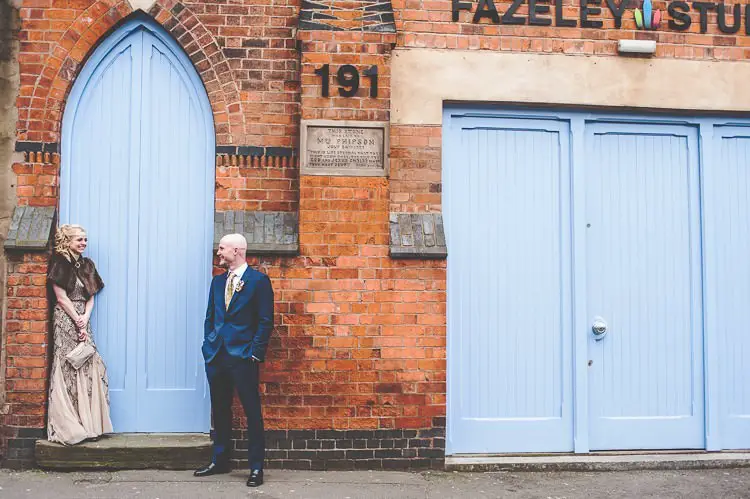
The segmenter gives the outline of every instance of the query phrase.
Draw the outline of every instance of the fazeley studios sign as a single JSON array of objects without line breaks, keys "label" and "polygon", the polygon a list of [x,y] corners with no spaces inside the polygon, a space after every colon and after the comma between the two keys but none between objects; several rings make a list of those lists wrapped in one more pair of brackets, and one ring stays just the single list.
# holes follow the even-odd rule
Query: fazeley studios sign
[{"label": "fazeley studios sign", "polygon": [[[580,14],[578,18],[563,16],[563,0],[514,0],[506,12],[500,13],[492,0],[480,0],[476,3],[458,0],[452,0],[452,20],[457,23],[461,10],[473,12],[472,23],[480,23],[485,18],[495,24],[570,27],[593,28],[603,28],[603,22],[600,18],[604,2],[613,16],[616,28],[621,28],[623,16],[629,4],[629,0],[622,0],[618,3],[614,0],[580,0]],[[693,22],[691,13],[697,13],[701,34],[708,31],[709,13],[716,13],[716,21],[721,32],[729,34],[739,33],[744,16],[744,34],[750,35],[750,4],[743,6],[739,4],[731,5],[704,1],[688,2],[676,0],[668,3],[666,17],[671,30],[684,31],[689,30]],[[639,28],[654,29],[658,28],[661,21],[661,11],[652,11],[651,0],[643,0],[643,10],[634,8],[634,18]],[[526,13],[519,12],[519,7],[527,5]]]}]

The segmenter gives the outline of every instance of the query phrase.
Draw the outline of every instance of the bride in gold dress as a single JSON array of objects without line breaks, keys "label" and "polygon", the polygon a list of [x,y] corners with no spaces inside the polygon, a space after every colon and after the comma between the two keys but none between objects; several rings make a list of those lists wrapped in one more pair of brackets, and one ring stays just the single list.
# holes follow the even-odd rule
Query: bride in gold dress
[{"label": "bride in gold dress", "polygon": [[112,432],[109,407],[109,399],[106,369],[103,361],[96,349],[89,321],[94,304],[94,296],[104,285],[91,259],[81,256],[87,244],[86,232],[79,225],[61,225],[55,234],[55,249],[48,271],[48,281],[53,291],[51,298],[55,301],[53,316],[53,357],[49,396],[48,440],[70,445],[98,437],[104,433]]}]

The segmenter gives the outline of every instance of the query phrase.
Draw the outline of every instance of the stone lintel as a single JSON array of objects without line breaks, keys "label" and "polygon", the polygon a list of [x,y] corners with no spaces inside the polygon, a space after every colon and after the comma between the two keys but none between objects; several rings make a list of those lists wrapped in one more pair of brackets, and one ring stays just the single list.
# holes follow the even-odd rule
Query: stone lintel
[{"label": "stone lintel", "polygon": [[219,241],[224,235],[232,233],[239,233],[244,235],[248,243],[248,255],[270,255],[295,256],[299,254],[299,231],[298,214],[294,212],[250,211],[216,211],[214,218],[214,249],[218,248]]},{"label": "stone lintel", "polygon": [[43,251],[48,249],[51,239],[56,209],[51,207],[17,206],[14,210],[4,246],[6,250],[19,251]]}]

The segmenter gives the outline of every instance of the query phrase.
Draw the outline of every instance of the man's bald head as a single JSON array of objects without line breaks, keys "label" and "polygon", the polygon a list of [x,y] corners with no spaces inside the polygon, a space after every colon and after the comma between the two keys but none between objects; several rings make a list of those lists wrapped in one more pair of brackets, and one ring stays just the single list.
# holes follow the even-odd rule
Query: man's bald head
[{"label": "man's bald head", "polygon": [[239,250],[244,257],[247,251],[247,243],[246,238],[241,234],[235,233],[226,235],[221,239],[220,243],[228,247],[235,248]]},{"label": "man's bald head", "polygon": [[247,246],[247,242],[244,236],[240,234],[227,234],[220,241],[217,255],[219,258],[219,264],[232,270],[242,265],[246,260]]}]

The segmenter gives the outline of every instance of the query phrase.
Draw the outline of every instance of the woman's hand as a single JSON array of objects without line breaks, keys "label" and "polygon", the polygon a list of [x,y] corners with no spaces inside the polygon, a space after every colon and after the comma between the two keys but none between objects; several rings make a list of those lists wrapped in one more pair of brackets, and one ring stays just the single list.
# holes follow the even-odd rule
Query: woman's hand
[{"label": "woman's hand", "polygon": [[73,320],[76,326],[80,331],[80,329],[84,329],[86,325],[86,321],[84,316],[79,315]]},{"label": "woman's hand", "polygon": [[89,338],[84,325],[84,328],[79,328],[78,333],[78,340],[79,342],[83,342],[87,340]]}]

